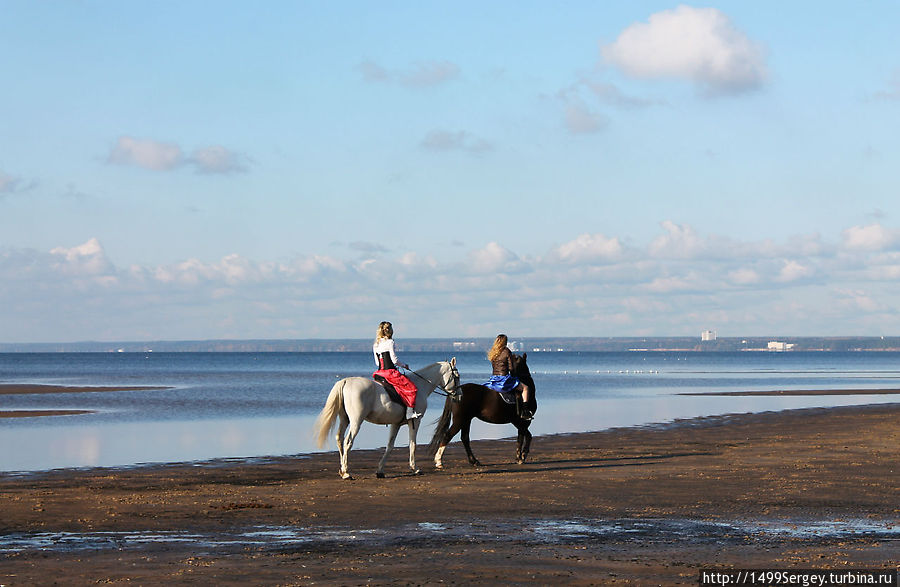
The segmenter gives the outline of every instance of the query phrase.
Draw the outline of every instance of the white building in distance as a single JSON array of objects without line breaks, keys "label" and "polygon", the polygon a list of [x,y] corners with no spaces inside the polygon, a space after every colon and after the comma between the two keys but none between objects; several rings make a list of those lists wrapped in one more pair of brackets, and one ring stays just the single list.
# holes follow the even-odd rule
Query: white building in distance
[{"label": "white building in distance", "polygon": [[769,351],[787,351],[792,349],[796,345],[793,343],[789,343],[778,341],[769,341],[767,347]]}]

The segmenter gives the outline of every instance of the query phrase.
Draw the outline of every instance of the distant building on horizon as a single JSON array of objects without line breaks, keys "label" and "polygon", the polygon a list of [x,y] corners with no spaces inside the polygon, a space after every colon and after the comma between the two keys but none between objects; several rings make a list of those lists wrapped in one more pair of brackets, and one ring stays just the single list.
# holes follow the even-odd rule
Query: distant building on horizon
[{"label": "distant building on horizon", "polygon": [[767,347],[769,351],[787,351],[792,350],[795,345],[794,343],[789,343],[778,341],[769,341]]},{"label": "distant building on horizon", "polygon": [[716,331],[706,330],[701,333],[701,341],[717,341],[717,335]]}]

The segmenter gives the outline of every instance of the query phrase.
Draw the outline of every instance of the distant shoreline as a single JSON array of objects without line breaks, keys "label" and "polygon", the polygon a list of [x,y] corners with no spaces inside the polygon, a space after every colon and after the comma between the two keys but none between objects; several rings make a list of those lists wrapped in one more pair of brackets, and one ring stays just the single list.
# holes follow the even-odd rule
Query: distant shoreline
[{"label": "distant shoreline", "polygon": [[[515,352],[730,352],[742,351],[768,353],[813,352],[900,352],[900,337],[806,337],[784,336],[722,337],[704,340],[699,336],[667,337],[515,337],[510,335],[511,345]],[[41,353],[69,352],[138,353],[163,352],[367,352],[371,350],[371,338],[353,339],[256,339],[128,341],[87,341],[52,343],[0,343],[0,353],[36,352]],[[397,341],[399,350],[410,352],[433,352],[450,353],[479,352],[488,349],[493,339],[482,337],[461,337],[457,338],[402,338]]]}]

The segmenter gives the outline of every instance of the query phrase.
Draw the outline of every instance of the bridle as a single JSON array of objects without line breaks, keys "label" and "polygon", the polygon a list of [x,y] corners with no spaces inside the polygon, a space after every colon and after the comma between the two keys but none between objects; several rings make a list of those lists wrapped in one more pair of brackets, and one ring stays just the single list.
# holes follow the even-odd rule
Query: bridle
[{"label": "bridle", "polygon": [[449,389],[429,379],[416,371],[410,370],[409,373],[413,374],[429,384],[434,388],[434,393],[454,399],[458,397],[460,384],[460,375],[456,366],[451,366],[451,375],[455,383],[451,389]]}]

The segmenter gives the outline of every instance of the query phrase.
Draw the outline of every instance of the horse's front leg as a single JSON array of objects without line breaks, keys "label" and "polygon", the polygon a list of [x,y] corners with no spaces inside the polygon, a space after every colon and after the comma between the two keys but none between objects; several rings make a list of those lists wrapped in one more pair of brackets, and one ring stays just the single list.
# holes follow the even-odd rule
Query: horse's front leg
[{"label": "horse's front leg", "polygon": [[379,465],[376,474],[377,478],[384,478],[384,468],[389,454],[392,450],[394,446],[396,437],[399,431],[400,423],[390,425],[388,442],[383,456],[379,463]]},{"label": "horse's front leg", "polygon": [[422,418],[413,418],[408,421],[409,433],[409,465],[411,470],[414,475],[418,475],[420,472],[418,468],[417,470],[415,457],[417,432]]}]

